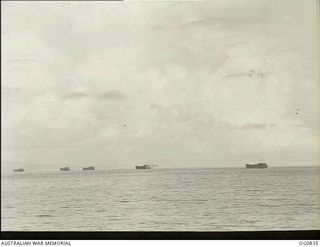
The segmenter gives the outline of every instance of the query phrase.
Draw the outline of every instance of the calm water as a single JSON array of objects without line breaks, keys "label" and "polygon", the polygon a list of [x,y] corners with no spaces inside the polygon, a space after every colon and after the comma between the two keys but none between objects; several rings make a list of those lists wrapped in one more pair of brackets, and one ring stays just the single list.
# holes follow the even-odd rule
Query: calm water
[{"label": "calm water", "polygon": [[250,170],[242,168],[192,169],[117,170],[108,170],[59,172],[17,173],[3,175],[2,182],[2,230],[45,231],[67,231],[156,230],[179,230],[208,231],[250,230],[319,229],[319,168],[270,168],[263,170]]}]

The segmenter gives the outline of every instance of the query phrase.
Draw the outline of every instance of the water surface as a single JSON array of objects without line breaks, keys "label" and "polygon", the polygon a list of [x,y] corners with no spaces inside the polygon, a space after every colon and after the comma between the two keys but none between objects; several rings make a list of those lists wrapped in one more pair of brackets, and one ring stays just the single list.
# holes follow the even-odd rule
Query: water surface
[{"label": "water surface", "polygon": [[222,168],[194,169],[110,170],[55,172],[32,172],[14,173],[2,176],[2,230],[15,231],[112,231],[116,230],[143,231],[218,231],[251,230],[286,230],[319,229],[319,169],[315,167],[307,168],[272,168],[264,169]]}]

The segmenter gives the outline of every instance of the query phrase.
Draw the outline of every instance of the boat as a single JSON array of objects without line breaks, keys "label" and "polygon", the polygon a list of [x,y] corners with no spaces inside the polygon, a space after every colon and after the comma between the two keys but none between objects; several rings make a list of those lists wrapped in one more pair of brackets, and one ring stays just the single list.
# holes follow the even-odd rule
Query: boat
[{"label": "boat", "polygon": [[70,171],[70,167],[62,167],[64,168],[60,168],[60,171]]},{"label": "boat", "polygon": [[22,168],[18,168],[20,169],[15,169],[12,171],[17,172],[24,172],[24,169]]},{"label": "boat", "polygon": [[149,165],[145,164],[147,165],[137,166],[136,165],[136,169],[151,169],[152,167],[153,166]]},{"label": "boat", "polygon": [[85,167],[81,169],[85,171],[90,170],[94,170],[96,169],[92,166],[88,166],[90,167]]},{"label": "boat", "polygon": [[155,164],[154,164],[149,161],[144,164],[146,165],[139,165],[134,168],[138,169],[151,169],[159,166]]},{"label": "boat", "polygon": [[268,168],[267,164],[265,163],[259,163],[255,164],[246,164],[246,168],[249,169],[261,169]]}]

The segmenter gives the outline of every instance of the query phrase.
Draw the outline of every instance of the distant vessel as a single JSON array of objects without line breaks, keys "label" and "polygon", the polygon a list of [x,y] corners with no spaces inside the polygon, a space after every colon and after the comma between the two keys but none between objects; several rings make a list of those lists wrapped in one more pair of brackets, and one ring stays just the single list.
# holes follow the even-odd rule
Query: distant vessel
[{"label": "distant vessel", "polygon": [[158,165],[154,164],[149,161],[148,163],[147,161],[145,165],[137,166],[136,165],[136,169],[151,169],[155,167],[158,167]]},{"label": "distant vessel", "polygon": [[259,163],[255,164],[246,164],[246,168],[251,169],[259,169],[268,168],[267,164],[265,163]]},{"label": "distant vessel", "polygon": [[147,165],[137,166],[136,165],[136,169],[151,169],[152,167],[153,166],[149,165],[145,164]]},{"label": "distant vessel", "polygon": [[15,169],[12,171],[17,172],[24,172],[24,169],[22,168],[18,168],[20,169]]},{"label": "distant vessel", "polygon": [[64,168],[60,168],[60,171],[70,171],[70,167],[62,167]]},{"label": "distant vessel", "polygon": [[81,169],[85,171],[88,170],[94,170],[96,169],[92,166],[88,166],[90,167],[85,167]]}]

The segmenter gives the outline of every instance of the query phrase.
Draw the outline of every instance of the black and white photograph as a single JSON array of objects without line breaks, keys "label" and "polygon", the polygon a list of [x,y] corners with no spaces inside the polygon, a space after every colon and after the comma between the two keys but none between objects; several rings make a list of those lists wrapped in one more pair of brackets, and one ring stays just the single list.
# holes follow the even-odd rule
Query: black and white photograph
[{"label": "black and white photograph", "polygon": [[126,1],[1,1],[1,231],[6,232],[161,232],[199,232],[320,231],[319,168],[319,0],[213,0]]}]

